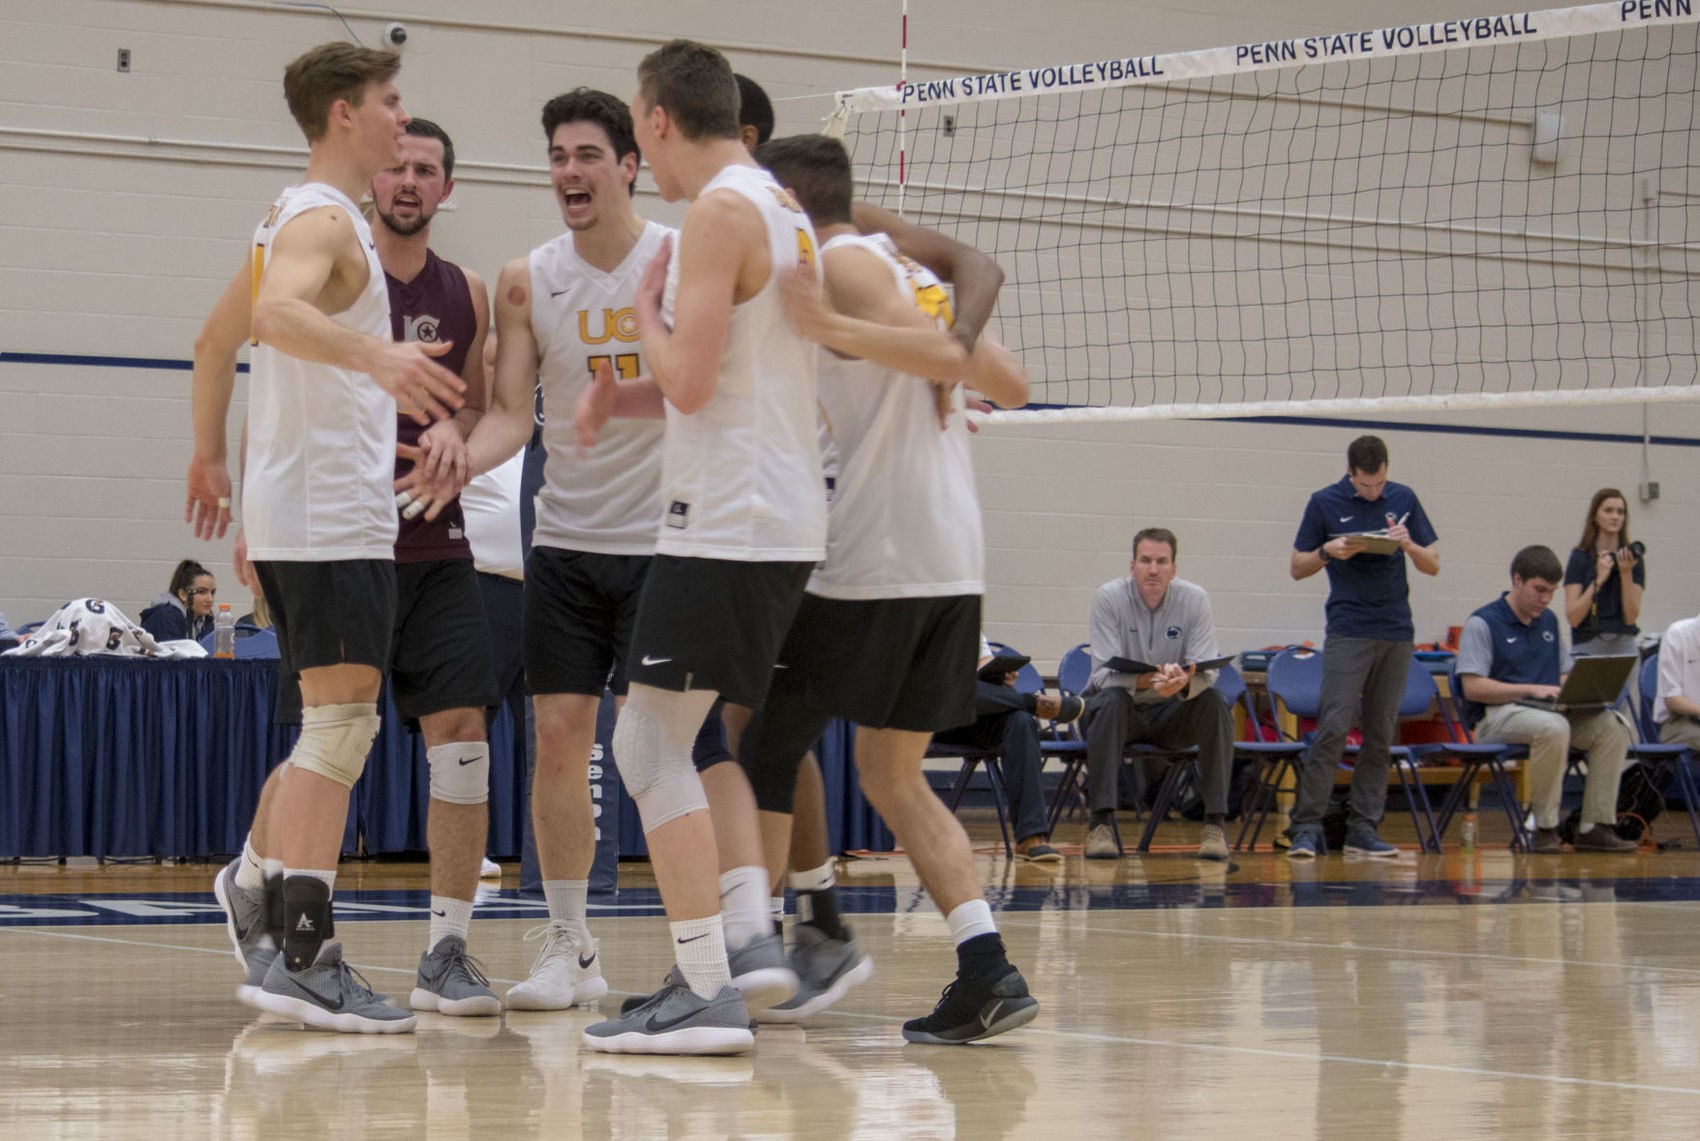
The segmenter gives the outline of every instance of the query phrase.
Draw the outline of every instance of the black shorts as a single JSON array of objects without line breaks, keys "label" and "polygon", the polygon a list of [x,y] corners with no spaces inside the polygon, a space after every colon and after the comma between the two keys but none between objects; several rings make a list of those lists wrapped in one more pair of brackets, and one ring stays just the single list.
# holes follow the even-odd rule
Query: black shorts
[{"label": "black shorts", "polygon": [[418,719],[429,714],[463,708],[483,709],[497,704],[500,698],[493,677],[490,637],[474,563],[463,558],[396,564],[397,602],[390,671],[392,701],[410,728],[417,729]]},{"label": "black shorts", "polygon": [[806,594],[777,662],[800,679],[812,706],[865,727],[931,732],[965,724],[975,720],[975,681],[981,623],[980,595],[843,601]]},{"label": "black shorts", "polygon": [[388,670],[397,592],[395,564],[387,559],[316,562],[260,561],[253,565],[271,613],[279,645],[279,676],[274,720],[280,724],[300,724],[302,705],[298,676],[302,670],[342,664],[367,665],[381,672]]},{"label": "black shorts", "polygon": [[931,733],[975,720],[975,683],[980,631],[980,596],[843,601],[806,594],[781,654],[767,705],[755,715],[741,738],[739,755],[762,811],[790,813],[798,763],[835,716],[869,727]]},{"label": "black shorts", "polygon": [[600,695],[606,686],[618,695],[627,692],[628,657],[641,594],[651,561],[651,556],[602,554],[539,546],[533,548],[527,561],[525,581],[524,667],[528,694],[567,694]]},{"label": "black shorts", "polygon": [[777,657],[815,563],[803,562],[749,562],[656,555],[644,588],[632,641],[629,671],[631,681],[671,691],[714,690],[728,702],[755,709],[765,701]]}]

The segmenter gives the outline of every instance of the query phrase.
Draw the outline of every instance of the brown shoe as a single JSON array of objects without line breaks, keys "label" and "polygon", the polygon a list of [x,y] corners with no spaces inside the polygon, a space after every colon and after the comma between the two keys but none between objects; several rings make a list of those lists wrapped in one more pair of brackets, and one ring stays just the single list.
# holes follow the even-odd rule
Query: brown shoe
[{"label": "brown shoe", "polygon": [[1613,825],[1597,824],[1587,832],[1578,832],[1572,847],[1577,851],[1588,851],[1622,853],[1632,853],[1638,850],[1639,846],[1638,842],[1624,839],[1617,834]]},{"label": "brown shoe", "polygon": [[1536,828],[1530,835],[1533,854],[1557,854],[1562,852],[1563,848],[1562,841],[1556,828]]}]

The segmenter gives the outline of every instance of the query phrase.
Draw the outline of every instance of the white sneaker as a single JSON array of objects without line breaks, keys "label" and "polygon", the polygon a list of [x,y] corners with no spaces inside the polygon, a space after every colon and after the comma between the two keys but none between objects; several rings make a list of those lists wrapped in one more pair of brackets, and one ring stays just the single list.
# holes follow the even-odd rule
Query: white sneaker
[{"label": "white sneaker", "polygon": [[552,920],[527,932],[524,938],[528,941],[541,938],[543,942],[527,979],[511,988],[505,996],[506,1007],[517,1010],[558,1010],[594,1002],[606,995],[608,988],[601,972],[597,941],[590,937],[587,927],[578,920]]},{"label": "white sneaker", "polygon": [[500,878],[503,873],[502,867],[496,862],[484,856],[481,863],[480,878]]}]

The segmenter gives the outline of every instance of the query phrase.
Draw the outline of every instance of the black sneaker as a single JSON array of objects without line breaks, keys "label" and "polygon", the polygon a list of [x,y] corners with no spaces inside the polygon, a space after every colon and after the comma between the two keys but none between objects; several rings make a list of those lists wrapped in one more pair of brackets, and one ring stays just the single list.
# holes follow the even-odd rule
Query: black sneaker
[{"label": "black sneaker", "polygon": [[909,1042],[931,1044],[964,1044],[997,1035],[1030,1023],[1039,1013],[1039,1004],[1029,993],[1024,978],[1012,964],[1002,971],[970,980],[959,977],[945,988],[937,1005],[927,1017],[906,1021],[902,1036]]}]

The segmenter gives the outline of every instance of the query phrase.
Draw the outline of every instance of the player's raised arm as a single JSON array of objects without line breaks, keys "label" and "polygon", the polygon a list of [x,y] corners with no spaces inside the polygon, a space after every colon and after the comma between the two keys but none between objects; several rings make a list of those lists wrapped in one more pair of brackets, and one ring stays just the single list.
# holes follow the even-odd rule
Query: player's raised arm
[{"label": "player's raised arm", "polygon": [[951,334],[972,352],[993,310],[1004,278],[1003,272],[995,260],[981,251],[936,231],[909,223],[890,211],[858,201],[852,205],[852,221],[862,233],[886,233],[902,253],[930,269],[955,289],[955,320],[951,327]]},{"label": "player's raised arm", "polygon": [[[636,300],[645,362],[667,401],[684,414],[698,411],[714,394],[730,327],[733,299],[752,296],[764,286],[771,268],[766,258],[766,230],[751,204],[732,193],[714,192],[697,199],[688,208],[676,251],[670,245],[653,261],[640,286]],[[671,256],[680,259],[672,328],[668,327],[662,312],[662,295]]]},{"label": "player's raised arm", "polygon": [[[341,209],[321,208],[302,212],[273,238],[253,308],[251,331],[255,339],[297,359],[349,368],[366,373],[397,400],[398,409],[423,423],[447,417],[461,406],[464,382],[430,358],[447,351],[449,345],[387,341],[351,330],[329,318],[352,302],[364,283],[353,279],[351,274],[366,272],[352,221]],[[359,257],[358,270],[344,263]]]},{"label": "player's raised arm", "polygon": [[805,270],[788,273],[782,285],[787,314],[802,334],[844,356],[868,359],[889,368],[948,385],[965,378],[969,356],[959,342],[941,329],[901,292],[894,289],[890,267],[876,255],[858,247],[843,247],[823,252],[824,291]]}]

